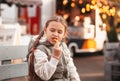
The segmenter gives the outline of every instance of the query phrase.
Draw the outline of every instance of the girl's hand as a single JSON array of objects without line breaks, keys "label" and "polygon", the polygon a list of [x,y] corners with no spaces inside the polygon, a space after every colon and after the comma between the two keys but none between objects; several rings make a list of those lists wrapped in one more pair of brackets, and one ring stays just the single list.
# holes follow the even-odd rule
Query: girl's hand
[{"label": "girl's hand", "polygon": [[60,42],[56,41],[56,42],[53,48],[53,57],[58,58],[59,59],[62,53],[60,46],[59,47]]}]

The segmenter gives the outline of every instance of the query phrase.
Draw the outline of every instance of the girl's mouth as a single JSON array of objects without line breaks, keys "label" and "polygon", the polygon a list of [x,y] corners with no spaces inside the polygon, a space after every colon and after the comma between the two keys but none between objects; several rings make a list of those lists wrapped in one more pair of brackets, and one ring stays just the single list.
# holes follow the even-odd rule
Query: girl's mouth
[{"label": "girl's mouth", "polygon": [[58,42],[58,38],[52,38],[53,41],[57,43]]}]

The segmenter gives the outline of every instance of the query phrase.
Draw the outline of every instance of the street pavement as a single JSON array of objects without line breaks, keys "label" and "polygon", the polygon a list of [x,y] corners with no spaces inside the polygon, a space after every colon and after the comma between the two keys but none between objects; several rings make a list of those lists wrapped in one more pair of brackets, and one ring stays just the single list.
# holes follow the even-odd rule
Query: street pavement
[{"label": "street pavement", "polygon": [[74,57],[74,62],[76,66],[81,79],[81,81],[104,81],[104,59],[103,55],[97,55],[99,54],[95,55],[97,54],[93,55],[87,55],[83,56],[82,54],[82,56]]}]

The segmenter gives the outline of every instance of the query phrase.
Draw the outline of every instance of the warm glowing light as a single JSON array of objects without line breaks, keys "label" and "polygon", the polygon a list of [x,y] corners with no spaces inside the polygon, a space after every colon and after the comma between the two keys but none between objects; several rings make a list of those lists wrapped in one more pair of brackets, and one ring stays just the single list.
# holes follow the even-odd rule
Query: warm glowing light
[{"label": "warm glowing light", "polygon": [[75,7],[75,3],[72,2],[71,5],[71,7]]},{"label": "warm glowing light", "polygon": [[113,12],[115,13],[116,12],[116,8],[114,7],[112,7]]},{"label": "warm glowing light", "polygon": [[98,7],[102,7],[102,3],[98,2],[100,3],[97,3]]},{"label": "warm glowing light", "polygon": [[105,12],[107,12],[109,10],[109,6],[103,6],[104,13]]},{"label": "warm glowing light", "polygon": [[94,9],[94,6],[92,5],[89,7],[92,9]]},{"label": "warm glowing light", "polygon": [[109,16],[111,16],[111,14],[109,10],[107,14]]},{"label": "warm glowing light", "polygon": [[90,4],[86,4],[86,7],[90,7]]},{"label": "warm glowing light", "polygon": [[[116,11],[116,7],[114,7],[110,8],[110,5],[109,5],[107,0],[91,0],[91,2],[86,4],[85,7],[81,9],[81,13],[86,14],[84,13],[88,12],[92,10],[97,10],[95,9],[99,8],[99,13],[103,14],[102,17],[104,19],[106,19],[107,16],[115,16]],[[83,1],[85,0],[71,0],[72,2],[71,3],[71,7],[75,7],[76,6],[76,2],[78,2],[80,6],[81,5],[85,3]],[[69,0],[63,0],[63,4],[64,6],[67,5]],[[119,16],[120,18],[120,12],[116,14]],[[66,20],[66,15],[64,15],[64,16]]]},{"label": "warm glowing light", "polygon": [[63,17],[65,19],[67,19],[69,16],[69,14],[64,14]]},{"label": "warm glowing light", "polygon": [[75,18],[76,21],[79,21],[80,19],[79,15],[78,17],[77,15]]},{"label": "warm glowing light", "polygon": [[94,5],[97,3],[95,2],[97,1],[93,0],[90,2]]},{"label": "warm glowing light", "polygon": [[118,11],[117,14],[120,18],[120,11]]},{"label": "warm glowing light", "polygon": [[83,13],[85,13],[85,8],[82,8],[81,11]]},{"label": "warm glowing light", "polygon": [[110,8],[110,12],[111,16],[114,16],[115,15],[115,11],[113,7],[111,10]]},{"label": "warm glowing light", "polygon": [[84,2],[81,0],[79,0],[79,4],[82,4]]},{"label": "warm glowing light", "polygon": [[63,5],[66,5],[68,2],[68,0],[64,0],[63,3]]},{"label": "warm glowing light", "polygon": [[86,8],[86,12],[87,10],[89,13],[90,9],[91,8]]},{"label": "warm glowing light", "polygon": [[93,8],[94,11],[97,7],[97,5],[94,5]]},{"label": "warm glowing light", "polygon": [[103,11],[103,8],[101,8],[99,9],[100,13],[103,13],[104,9]]},{"label": "warm glowing light", "polygon": [[90,4],[86,4],[86,11],[90,11]]},{"label": "warm glowing light", "polygon": [[104,7],[108,10],[110,7],[108,6]]},{"label": "warm glowing light", "polygon": [[102,18],[105,19],[107,18],[106,14],[102,14]]}]

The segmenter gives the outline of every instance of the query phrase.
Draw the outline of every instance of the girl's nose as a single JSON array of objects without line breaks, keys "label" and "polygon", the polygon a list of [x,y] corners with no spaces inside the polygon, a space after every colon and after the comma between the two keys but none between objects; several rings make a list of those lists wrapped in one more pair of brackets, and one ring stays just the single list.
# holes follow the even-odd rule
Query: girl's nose
[{"label": "girl's nose", "polygon": [[58,36],[58,32],[54,32],[54,35],[57,36]]}]

